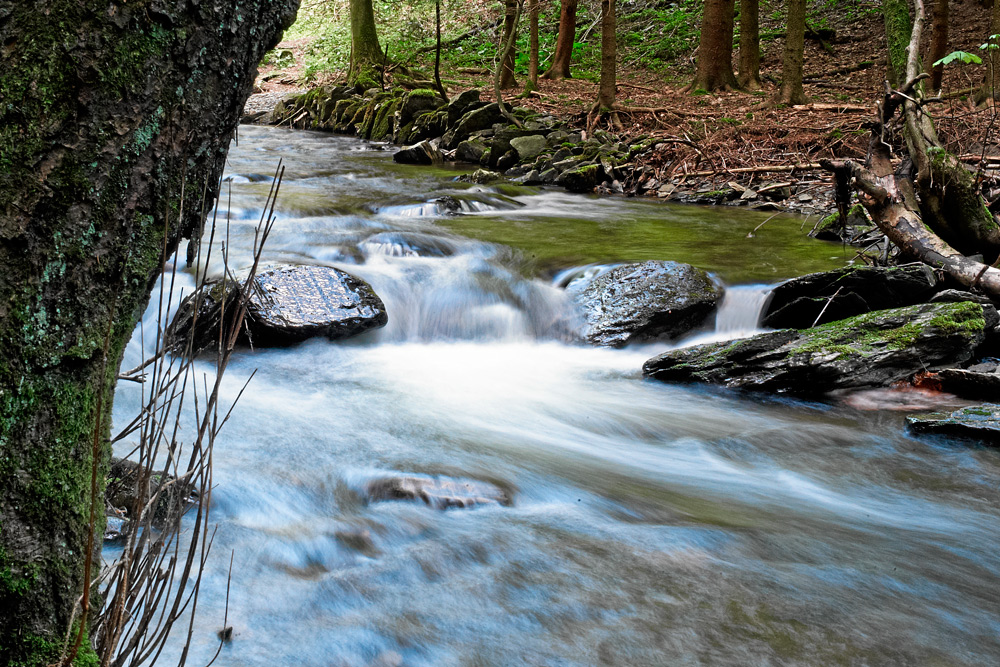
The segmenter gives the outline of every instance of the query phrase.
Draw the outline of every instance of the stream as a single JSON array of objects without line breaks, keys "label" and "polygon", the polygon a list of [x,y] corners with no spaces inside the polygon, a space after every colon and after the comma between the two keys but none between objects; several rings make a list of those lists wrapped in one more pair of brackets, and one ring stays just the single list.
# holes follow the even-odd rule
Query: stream
[{"label": "stream", "polygon": [[[256,225],[279,158],[286,167],[265,262],[336,266],[366,279],[387,304],[388,326],[347,341],[312,340],[290,348],[245,350],[235,353],[223,383],[222,405],[228,409],[253,371],[257,372],[215,444],[211,522],[218,527],[205,575],[188,665],[205,664],[215,654],[225,613],[234,632],[215,665],[988,665],[1000,662],[1000,452],[938,438],[915,439],[904,431],[904,412],[858,409],[841,400],[806,401],[644,381],[640,366],[668,343],[608,351],[573,342],[580,323],[562,286],[614,263],[665,258],[699,265],[731,286],[714,324],[691,339],[720,340],[754,331],[767,283],[845,264],[854,251],[806,237],[813,220],[737,209],[673,205],[653,200],[587,197],[554,190],[457,184],[455,169],[395,165],[390,152],[352,138],[244,125],[232,151],[217,215],[230,229],[217,234],[208,273],[219,274],[222,240],[234,267],[250,261]],[[418,502],[366,502],[366,484],[391,475],[478,480],[495,484],[511,496],[511,504],[439,511]],[[123,381],[116,390],[115,425],[128,423],[141,403],[141,386]],[[154,351],[135,336],[122,366],[131,369]],[[195,278],[179,271],[175,291],[191,292]],[[147,333],[155,329],[156,307],[143,317]],[[214,363],[196,362],[211,384]]]}]

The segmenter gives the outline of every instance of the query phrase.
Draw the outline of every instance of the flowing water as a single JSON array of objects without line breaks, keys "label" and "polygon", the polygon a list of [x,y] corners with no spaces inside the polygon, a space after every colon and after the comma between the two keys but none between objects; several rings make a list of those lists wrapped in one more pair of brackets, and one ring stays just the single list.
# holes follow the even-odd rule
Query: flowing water
[{"label": "flowing water", "polygon": [[[226,242],[231,264],[246,263],[271,174],[280,157],[287,167],[265,261],[339,266],[368,280],[387,303],[389,326],[344,343],[314,340],[289,348],[236,353],[223,385],[223,403],[233,401],[251,371],[258,371],[216,444],[212,521],[219,525],[203,585],[189,664],[203,664],[215,652],[226,609],[230,553],[234,562],[227,614],[235,633],[216,665],[1000,665],[1000,457],[996,450],[906,435],[901,412],[855,410],[843,401],[805,402],[643,380],[640,364],[667,345],[621,350],[595,349],[573,342],[579,323],[562,286],[617,262],[671,258],[705,267],[731,286],[713,329],[696,334],[702,339],[726,338],[753,331],[768,282],[845,263],[851,253],[805,237],[800,218],[778,217],[747,237],[768,215],[620,199],[600,199],[543,190],[493,189],[454,183],[455,170],[394,166],[389,154],[352,139],[292,131],[243,127],[218,215],[231,220]],[[513,502],[441,511],[413,502],[366,502],[367,483],[394,474],[484,481],[501,487]],[[139,387],[125,382],[116,395],[116,422],[128,421],[139,405]],[[126,352],[125,367],[137,365],[149,352],[136,338]],[[181,273],[178,289],[191,290],[193,278]],[[212,376],[212,364],[199,361],[198,370]]]}]

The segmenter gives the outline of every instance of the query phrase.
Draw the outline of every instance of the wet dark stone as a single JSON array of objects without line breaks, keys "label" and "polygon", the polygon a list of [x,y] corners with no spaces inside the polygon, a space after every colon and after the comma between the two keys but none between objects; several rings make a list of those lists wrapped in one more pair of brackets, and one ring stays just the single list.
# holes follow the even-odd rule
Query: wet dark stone
[{"label": "wet dark stone", "polygon": [[895,267],[848,267],[791,279],[778,285],[773,289],[762,319],[763,326],[770,328],[794,328],[801,329],[842,319],[863,313],[907,306],[923,302],[933,294],[937,281],[932,268],[922,263],[914,263]]},{"label": "wet dark stone", "polygon": [[471,89],[463,92],[449,102],[447,109],[448,115],[448,127],[452,126],[458,121],[467,113],[482,105],[480,101],[480,92],[476,89]]},{"label": "wet dark stone", "polygon": [[290,266],[263,271],[255,278],[248,305],[247,319],[252,343],[266,345],[283,345],[319,336],[335,339],[349,338],[385,325],[388,320],[384,305],[368,284],[359,278],[334,268],[313,266]]},{"label": "wet dark stone", "polygon": [[572,192],[585,193],[592,192],[598,183],[600,167],[595,164],[590,164],[566,170],[561,173],[555,180],[555,184],[563,187]]},{"label": "wet dark stone", "polygon": [[375,254],[389,256],[404,256],[443,257],[452,255],[456,247],[446,239],[428,234],[408,233],[394,231],[378,233],[367,238],[361,244],[367,254]]},{"label": "wet dark stone", "polygon": [[506,119],[496,103],[492,103],[483,107],[475,109],[466,113],[455,123],[453,128],[447,133],[443,142],[445,148],[452,149],[457,147],[457,143],[468,138],[474,132],[491,128],[497,123],[504,122]]},{"label": "wet dark stone", "polygon": [[995,371],[994,365],[994,371],[986,372],[981,372],[971,369],[945,369],[936,374],[935,378],[940,384],[941,391],[965,398],[976,400],[990,399],[1000,396],[1000,376]]},{"label": "wet dark stone", "polygon": [[667,382],[700,382],[748,389],[803,394],[820,394],[839,389],[888,386],[922,371],[934,371],[958,366],[968,361],[998,319],[996,309],[965,301],[957,304],[921,304],[904,308],[868,313],[803,331],[785,329],[734,341],[702,345],[671,351],[648,360],[643,367],[643,375]]},{"label": "wet dark stone", "polygon": [[469,508],[481,505],[493,505],[509,506],[511,502],[510,494],[500,487],[481,481],[440,477],[394,476],[371,480],[365,486],[364,493],[368,502],[389,501],[419,501],[432,508],[442,510],[453,508]]},{"label": "wet dark stone", "polygon": [[622,265],[598,276],[576,294],[575,299],[582,308],[587,322],[585,336],[589,342],[602,346],[619,347],[635,342],[675,338],[687,333],[705,321],[723,294],[723,289],[707,273],[688,264],[660,261],[650,261],[639,264]]},{"label": "wet dark stone", "polygon": [[402,164],[429,165],[443,163],[443,157],[438,149],[428,141],[425,140],[411,146],[405,147],[396,152],[393,156],[393,161]]},{"label": "wet dark stone", "polygon": [[972,439],[994,446],[1000,445],[1000,404],[986,403],[981,405],[965,407],[950,413],[934,413],[911,415],[907,417],[907,425],[914,433],[931,434]]}]

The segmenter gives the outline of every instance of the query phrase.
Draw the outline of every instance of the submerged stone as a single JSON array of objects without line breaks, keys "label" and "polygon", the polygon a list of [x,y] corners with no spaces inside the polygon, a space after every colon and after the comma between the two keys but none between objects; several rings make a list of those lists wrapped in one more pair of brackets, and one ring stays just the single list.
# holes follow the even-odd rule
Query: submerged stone
[{"label": "submerged stone", "polygon": [[510,493],[497,486],[483,481],[440,477],[395,476],[371,480],[365,485],[364,494],[367,501],[372,502],[392,500],[411,501],[419,501],[434,509],[443,510],[454,508],[469,508],[481,505],[494,505],[507,506],[511,504]]},{"label": "submerged stone", "polygon": [[838,389],[886,386],[924,371],[955,367],[970,359],[990,328],[994,327],[999,319],[993,307],[970,302],[953,304],[926,304],[865,314],[802,331],[788,329],[770,332],[743,339],[674,350],[648,360],[642,369],[645,376],[668,382],[700,382],[757,390],[811,394],[820,394]]},{"label": "submerged stone", "polygon": [[987,403],[981,405],[965,407],[950,413],[934,413],[911,415],[907,417],[907,424],[911,430],[917,433],[941,435],[974,439],[995,446],[1000,445],[1000,404]]},{"label": "submerged stone", "polygon": [[666,338],[675,338],[688,332],[706,320],[723,294],[723,289],[706,272],[687,264],[664,261],[650,261],[639,264],[630,264],[617,267],[593,279],[576,294],[575,300],[583,309],[586,319],[585,337],[591,343],[602,346],[620,347],[631,343]]},{"label": "submerged stone", "polygon": [[896,267],[846,267],[791,279],[778,285],[773,289],[762,319],[763,326],[770,328],[805,328],[838,320],[864,313],[912,305],[923,302],[934,292],[937,282],[933,269],[922,263],[912,263]]}]

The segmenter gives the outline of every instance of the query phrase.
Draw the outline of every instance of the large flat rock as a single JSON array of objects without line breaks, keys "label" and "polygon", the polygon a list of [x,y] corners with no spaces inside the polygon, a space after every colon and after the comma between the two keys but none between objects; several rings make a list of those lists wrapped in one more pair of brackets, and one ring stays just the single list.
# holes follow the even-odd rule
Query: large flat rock
[{"label": "large flat rock", "polygon": [[980,440],[987,444],[1000,445],[1000,405],[991,403],[965,407],[950,413],[930,413],[907,416],[907,423],[910,429],[918,433],[935,434]]},{"label": "large flat rock", "polygon": [[648,360],[642,368],[645,376],[668,382],[700,382],[748,389],[805,394],[819,394],[839,389],[886,386],[920,372],[955,367],[969,360],[999,318],[994,307],[971,302],[958,303],[926,304],[868,313],[806,330],[779,330],[735,341],[703,345],[671,351]]}]

